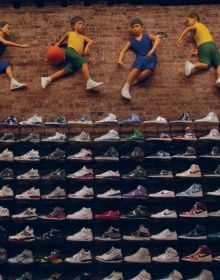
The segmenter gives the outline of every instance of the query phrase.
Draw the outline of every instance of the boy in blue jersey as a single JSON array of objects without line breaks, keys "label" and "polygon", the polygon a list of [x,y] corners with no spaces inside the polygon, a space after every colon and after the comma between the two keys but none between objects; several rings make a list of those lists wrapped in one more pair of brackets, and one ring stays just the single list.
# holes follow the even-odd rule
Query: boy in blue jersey
[{"label": "boy in blue jersey", "polygon": [[132,98],[130,94],[130,86],[135,83],[146,79],[153,75],[157,62],[155,52],[160,42],[160,38],[155,35],[143,33],[144,29],[142,20],[140,18],[136,18],[131,21],[131,30],[132,36],[131,40],[126,43],[122,49],[119,55],[118,62],[119,65],[126,67],[123,61],[124,56],[126,52],[130,49],[132,49],[136,55],[135,61],[134,61],[132,69],[129,73],[125,84],[121,91],[122,97],[128,100]]}]

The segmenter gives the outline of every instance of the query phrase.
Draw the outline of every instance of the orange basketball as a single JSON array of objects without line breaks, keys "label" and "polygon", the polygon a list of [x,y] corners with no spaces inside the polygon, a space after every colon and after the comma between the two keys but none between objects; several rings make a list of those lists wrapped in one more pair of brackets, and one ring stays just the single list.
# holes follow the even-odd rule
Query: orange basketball
[{"label": "orange basketball", "polygon": [[51,46],[47,49],[46,58],[47,60],[50,64],[55,66],[61,64],[65,59],[65,54],[64,49],[61,48],[57,46]]}]

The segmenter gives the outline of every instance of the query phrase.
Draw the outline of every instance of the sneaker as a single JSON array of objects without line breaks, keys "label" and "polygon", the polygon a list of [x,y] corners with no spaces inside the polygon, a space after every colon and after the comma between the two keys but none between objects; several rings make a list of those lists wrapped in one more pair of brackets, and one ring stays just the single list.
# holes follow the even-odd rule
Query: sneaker
[{"label": "sneaker", "polygon": [[[6,262],[7,260],[7,252],[4,248],[0,247],[0,264],[2,264]],[[0,279],[2,280],[1,277]]]},{"label": "sneaker", "polygon": [[144,225],[140,225],[138,229],[134,232],[133,232],[129,235],[123,235],[123,240],[132,241],[149,241],[150,239],[150,233],[148,229]]},{"label": "sneaker", "polygon": [[0,206],[0,219],[9,218],[10,212],[9,214],[9,209],[7,208],[3,208],[5,207]]},{"label": "sneaker", "polygon": [[207,209],[205,204],[201,202],[196,202],[192,208],[191,210],[184,212],[180,213],[179,216],[179,217],[190,218],[207,218],[208,216],[208,214]]},{"label": "sneaker", "polygon": [[70,143],[71,142],[76,142],[74,141],[79,142],[87,142],[91,141],[91,139],[90,134],[83,131],[78,135],[74,136],[75,137],[69,138]]},{"label": "sneaker", "polygon": [[182,257],[183,262],[184,261],[193,262],[212,262],[212,255],[211,251],[207,246],[203,245],[202,246],[198,246],[200,247],[195,252],[190,255],[189,255]]},{"label": "sneaker", "polygon": [[16,156],[14,159],[15,161],[26,162],[39,162],[40,160],[40,158],[39,151],[33,149],[28,152],[20,156]]},{"label": "sneaker", "polygon": [[177,214],[175,210],[172,210],[166,209],[162,211],[154,214],[150,214],[152,215],[149,217],[154,218],[161,218],[166,219],[166,218],[170,219],[170,218],[172,219],[177,218]]},{"label": "sneaker", "polygon": [[45,220],[64,220],[66,219],[65,214],[64,208],[58,207],[54,207],[53,211],[51,213],[44,215],[40,215],[39,218]]},{"label": "sneaker", "polygon": [[108,170],[102,173],[98,174],[95,175],[96,180],[97,179],[111,179],[120,178],[120,174],[119,171],[116,171]]},{"label": "sneaker", "polygon": [[196,152],[195,148],[191,146],[187,146],[186,151],[183,153],[178,153],[174,155],[172,155],[172,158],[189,159],[196,159]]},{"label": "sneaker", "polygon": [[134,170],[126,174],[122,175],[122,178],[125,179],[146,179],[147,176],[146,171],[144,168],[138,165]]},{"label": "sneaker", "polygon": [[86,90],[89,90],[97,87],[103,84],[103,82],[97,82],[91,79],[89,79],[88,81],[87,79]]},{"label": "sneaker", "polygon": [[94,238],[95,240],[104,241],[117,241],[121,240],[121,235],[119,229],[120,228],[116,228],[112,226],[110,226],[102,235],[98,235]]},{"label": "sneaker", "polygon": [[46,156],[42,156],[41,159],[47,160],[60,161],[65,161],[65,157],[66,157],[65,153],[66,152],[57,147],[55,150]]},{"label": "sneaker", "polygon": [[83,249],[80,250],[80,251],[71,257],[67,257],[65,258],[65,262],[70,263],[90,263],[92,262],[92,258],[91,253],[90,251],[86,251]]},{"label": "sneaker", "polygon": [[124,86],[121,91],[121,96],[126,99],[129,100],[133,99],[132,98],[130,94],[129,89],[128,87]]},{"label": "sneaker", "polygon": [[93,124],[93,123],[89,116],[87,115],[82,115],[78,120],[72,121],[68,121],[68,124]]},{"label": "sneaker", "polygon": [[97,255],[95,258],[97,261],[107,263],[117,263],[122,262],[122,254],[121,249],[116,249],[118,248],[111,247],[111,249],[105,253],[101,255]]},{"label": "sneaker", "polygon": [[175,196],[175,195],[174,191],[164,190],[159,191],[154,193],[149,194],[149,197],[156,198],[174,198]]},{"label": "sneaker", "polygon": [[24,138],[20,139],[20,142],[24,142],[39,143],[40,141],[40,137],[39,133],[34,132],[32,133],[31,133],[27,136]]},{"label": "sneaker", "polygon": [[65,171],[64,169],[57,168],[59,169],[57,169],[54,171],[50,172],[50,173],[43,176],[42,175],[42,180],[50,180],[48,181],[53,180],[51,181],[56,180],[65,180],[66,176]]},{"label": "sneaker", "polygon": [[209,153],[198,156],[202,158],[204,157],[205,158],[214,158],[212,159],[216,158],[219,159],[220,157],[220,151],[218,146],[213,146],[210,151]]},{"label": "sneaker", "polygon": [[16,142],[14,133],[4,133],[4,135],[0,138],[0,142],[5,143],[12,143]]},{"label": "sneaker", "polygon": [[72,235],[67,236],[66,239],[68,241],[93,241],[93,236],[92,232],[90,228],[85,228],[84,226],[81,230],[76,233]]},{"label": "sneaker", "polygon": [[37,220],[38,218],[38,214],[36,212],[36,208],[32,208],[30,207],[26,209],[22,212],[21,213],[12,215],[11,218],[13,220],[24,221],[28,221]]},{"label": "sneaker", "polygon": [[9,168],[7,168],[3,169],[0,173],[0,179],[5,180],[13,180],[14,178],[13,174],[13,170]]},{"label": "sneaker", "polygon": [[194,64],[190,63],[192,62],[186,61],[185,64],[185,76],[187,76],[187,77],[191,75],[192,74],[192,70],[195,68]]},{"label": "sneaker", "polygon": [[140,271],[139,274],[138,274],[132,278],[128,279],[131,280],[150,280],[152,279],[150,273],[149,273],[145,270],[144,269]]},{"label": "sneaker", "polygon": [[153,123],[158,124],[168,124],[167,120],[163,117],[159,116],[154,119],[150,120],[147,121],[147,120],[142,123],[151,123],[155,124]]},{"label": "sneaker", "polygon": [[[52,251],[51,251],[49,255],[47,256],[42,257],[36,260],[37,263],[46,264],[50,264],[48,263],[55,264],[59,264],[63,262],[63,260],[60,255],[60,251],[56,249]],[[55,279],[57,279],[56,277]]]},{"label": "sneaker", "polygon": [[0,124],[8,126],[17,126],[19,123],[19,121],[17,117],[12,115],[9,116],[0,122]]},{"label": "sneaker", "polygon": [[20,121],[19,124],[22,125],[42,125],[43,123],[42,118],[41,116],[37,116],[36,114],[34,115],[26,120],[27,121]]},{"label": "sneaker", "polygon": [[73,173],[67,175],[67,178],[72,179],[88,180],[94,179],[93,178],[93,170],[89,168],[88,168],[85,166],[84,165],[81,169]]},{"label": "sneaker", "polygon": [[203,191],[201,185],[196,183],[193,183],[189,188],[183,191],[176,194],[176,197],[203,197]]},{"label": "sneaker", "polygon": [[35,187],[33,187],[19,194],[15,195],[15,199],[22,200],[39,200],[40,198],[40,190],[39,188],[35,189]]},{"label": "sneaker", "polygon": [[69,193],[67,196],[68,198],[73,199],[93,199],[94,197],[94,195],[93,188],[88,188],[87,186],[83,186],[81,189],[73,193]]},{"label": "sneaker", "polygon": [[166,229],[157,234],[151,235],[151,239],[154,240],[177,240],[177,235],[176,231],[171,231],[168,229]]},{"label": "sneaker", "polygon": [[56,116],[55,118],[48,122],[45,122],[45,125],[65,125],[67,124],[67,120],[65,116],[59,115],[60,116]]},{"label": "sneaker", "polygon": [[206,135],[199,138],[201,140],[220,140],[220,133],[218,129],[212,128],[214,129],[211,129],[209,133]]},{"label": "sneaker", "polygon": [[215,123],[219,123],[219,120],[217,114],[213,112],[209,112],[204,118],[198,119],[195,120],[195,123],[202,122]]},{"label": "sneaker", "polygon": [[218,256],[213,257],[213,261],[215,261],[220,262],[220,255],[216,255]]},{"label": "sneaker", "polygon": [[120,121],[119,124],[123,125],[124,124],[135,124],[140,123],[140,120],[138,115],[134,114],[132,114],[130,118]]},{"label": "sneaker", "polygon": [[0,199],[9,199],[13,198],[14,194],[13,190],[9,187],[7,186],[3,186],[0,190]]},{"label": "sneaker", "polygon": [[21,83],[16,80],[13,78],[12,80],[11,78],[10,90],[13,90],[11,91],[24,88],[27,86],[25,83]]},{"label": "sneaker", "polygon": [[[7,231],[4,226],[0,225],[0,240],[2,241],[6,241],[7,237]],[[1,253],[0,255],[0,260],[1,258]],[[0,210],[1,212],[1,207]]]},{"label": "sneaker", "polygon": [[41,86],[43,89],[47,89],[45,88],[53,81],[48,77],[41,77]]},{"label": "sneaker", "polygon": [[190,113],[184,112],[183,112],[181,116],[180,116],[178,120],[175,120],[169,122],[171,123],[192,123],[192,120],[189,114]]},{"label": "sneaker", "polygon": [[58,185],[53,191],[45,195],[41,195],[41,199],[50,200],[48,199],[57,200],[61,200],[66,199],[66,192],[64,188],[60,188]]},{"label": "sneaker", "polygon": [[121,272],[117,272],[113,271],[112,273],[102,279],[103,280],[124,280],[123,275]]},{"label": "sneaker", "polygon": [[26,272],[22,274],[22,275],[15,279],[16,280],[32,280],[32,274],[30,272]]},{"label": "sneaker", "polygon": [[144,158],[149,159],[155,159],[166,160],[171,159],[170,153],[167,152],[162,150],[159,150],[159,151],[153,154],[149,155]]},{"label": "sneaker", "polygon": [[213,211],[208,213],[208,216],[211,217],[220,217],[220,210],[216,210],[218,211]]},{"label": "sneaker", "polygon": [[177,270],[173,270],[173,272],[172,272],[167,276],[164,278],[158,280],[183,280],[183,278],[182,274],[178,271]]},{"label": "sneaker", "polygon": [[199,240],[203,240],[207,239],[207,235],[206,228],[202,225],[196,225],[195,228],[194,228],[190,231],[188,233],[182,234],[177,237],[180,239],[186,239]]},{"label": "sneaker", "polygon": [[121,216],[122,219],[147,219],[149,217],[149,213],[147,208],[146,207],[142,205],[138,205],[135,209],[129,212],[128,213]]},{"label": "sneaker", "polygon": [[45,138],[44,138],[40,141],[45,142],[64,142],[66,141],[66,137],[65,133],[61,133],[57,132],[55,134],[49,137]]},{"label": "sneaker", "polygon": [[152,257],[152,261],[162,263],[178,263],[179,261],[179,256],[177,251],[171,247],[168,247],[164,253],[154,257]]},{"label": "sneaker", "polygon": [[124,257],[124,261],[126,262],[133,263],[147,263],[151,262],[151,257],[148,249],[141,247],[140,247],[138,251],[133,254],[129,255]]},{"label": "sneaker", "polygon": [[33,229],[28,226],[26,226],[25,229],[18,233],[14,235],[9,236],[8,240],[11,242],[33,242],[35,239],[35,237]]},{"label": "sneaker", "polygon": [[84,207],[79,210],[71,214],[68,214],[66,217],[67,220],[92,220],[93,218],[93,214],[91,208],[88,208]]},{"label": "sneaker", "polygon": [[23,174],[17,176],[16,179],[19,180],[38,180],[40,179],[40,175],[38,170],[37,169],[33,169],[33,168]]},{"label": "sneaker", "polygon": [[112,129],[110,130],[109,131],[109,132],[101,136],[94,139],[94,141],[119,141],[120,139],[119,134],[116,130]]},{"label": "sneaker", "polygon": [[44,242],[45,240],[45,242],[52,241],[59,241],[63,239],[63,237],[61,233],[61,230],[60,229],[52,228],[50,230],[46,232],[41,235],[37,236],[37,240],[40,241]]},{"label": "sneaker", "polygon": [[207,195],[216,196],[220,196],[220,188],[217,188],[217,189],[213,191],[207,192]]},{"label": "sneaker", "polygon": [[94,122],[97,124],[114,123],[117,123],[118,121],[116,117],[117,116],[112,113],[109,113],[108,116],[100,120]]},{"label": "sneaker", "polygon": [[109,190],[101,194],[97,194],[96,198],[97,196],[97,198],[110,199],[118,199],[116,198],[120,199],[121,197],[121,191],[118,189],[116,190],[112,188],[109,189]]},{"label": "sneaker", "polygon": [[220,175],[220,165],[216,165],[218,166],[214,169],[214,171],[209,172],[211,173],[206,173],[202,176],[207,177],[219,177]]},{"label": "sneaker", "polygon": [[129,192],[122,195],[122,198],[131,199],[147,199],[148,195],[146,190],[143,186],[139,185],[136,187],[137,188]]},{"label": "sneaker", "polygon": [[95,218],[101,220],[116,220],[120,218],[121,214],[119,210],[114,210],[116,211],[110,210],[99,214],[97,214],[95,216]]},{"label": "sneaker", "polygon": [[114,162],[119,161],[119,154],[117,150],[113,147],[110,147],[106,152],[98,156],[95,156],[94,159],[95,161],[100,162],[112,162],[112,161]]},{"label": "sneaker", "polygon": [[189,177],[200,178],[201,176],[201,171],[199,165],[196,164],[192,164],[189,169],[188,169],[185,171],[180,173],[176,173],[176,175],[174,176],[179,177]]},{"label": "sneaker", "polygon": [[204,269],[202,269],[202,272],[201,270],[200,274],[193,278],[187,280],[214,280],[214,277],[211,271]]},{"label": "sneaker", "polygon": [[0,161],[4,161],[11,162],[14,160],[14,156],[12,151],[11,151],[6,148],[5,150],[0,153]]},{"label": "sneaker", "polygon": [[195,141],[197,140],[197,138],[194,131],[191,127],[187,127],[185,131],[185,134],[183,134],[177,135],[173,137],[174,140]]},{"label": "sneaker", "polygon": [[164,169],[159,172],[160,173],[154,174],[149,174],[148,177],[151,178],[166,178],[170,179],[168,178],[173,178],[173,174],[172,171],[168,170],[164,170]]},{"label": "sneaker", "polygon": [[129,159],[140,160],[144,160],[144,153],[143,149],[139,147],[135,147],[132,152],[129,153],[121,156],[121,159]]},{"label": "sneaker", "polygon": [[167,142],[171,142],[172,140],[171,136],[167,133],[161,133],[157,136],[148,138],[145,140],[152,141],[160,141]]},{"label": "sneaker", "polygon": [[93,152],[89,149],[81,148],[83,149],[79,150],[81,151],[72,155],[70,155],[66,158],[69,160],[78,161],[84,161],[88,162],[93,160],[92,153]]},{"label": "sneaker", "polygon": [[34,262],[34,259],[32,251],[25,249],[21,252],[21,253],[14,257],[10,258],[7,259],[8,263],[15,264],[29,264]]},{"label": "sneaker", "polygon": [[126,137],[125,140],[131,141],[134,140],[144,140],[144,138],[145,138],[143,133],[139,130],[135,130],[135,131]]}]

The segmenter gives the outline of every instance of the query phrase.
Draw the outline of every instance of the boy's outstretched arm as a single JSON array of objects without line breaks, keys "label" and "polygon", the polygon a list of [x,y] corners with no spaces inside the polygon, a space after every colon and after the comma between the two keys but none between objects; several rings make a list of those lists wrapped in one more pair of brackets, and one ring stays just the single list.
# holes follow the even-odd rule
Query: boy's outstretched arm
[{"label": "boy's outstretched arm", "polygon": [[88,55],[89,54],[90,46],[95,42],[93,40],[86,36],[84,36],[84,39],[86,43],[86,45],[84,49],[84,55]]},{"label": "boy's outstretched arm", "polygon": [[0,38],[0,43],[1,41],[4,45],[9,46],[15,47],[24,48],[30,47],[30,44],[18,44],[11,41],[4,39],[1,35]]},{"label": "boy's outstretched arm", "polygon": [[127,67],[126,66],[123,62],[123,57],[124,59],[125,54],[128,50],[130,47],[130,42],[127,42],[123,47],[121,51],[120,52],[117,63],[121,66],[123,67]]},{"label": "boy's outstretched arm", "polygon": [[177,41],[177,46],[180,47],[183,45],[183,41],[184,37],[188,32],[195,31],[196,29],[196,27],[194,26],[188,26],[190,27],[186,27],[183,31],[179,37]]},{"label": "boy's outstretched arm", "polygon": [[147,56],[151,56],[156,50],[161,40],[160,38],[154,35],[150,34],[149,35],[150,39],[153,41],[154,41],[152,49],[147,53]]},{"label": "boy's outstretched arm", "polygon": [[56,46],[60,47],[59,46],[68,38],[68,33],[67,31],[55,45]]}]

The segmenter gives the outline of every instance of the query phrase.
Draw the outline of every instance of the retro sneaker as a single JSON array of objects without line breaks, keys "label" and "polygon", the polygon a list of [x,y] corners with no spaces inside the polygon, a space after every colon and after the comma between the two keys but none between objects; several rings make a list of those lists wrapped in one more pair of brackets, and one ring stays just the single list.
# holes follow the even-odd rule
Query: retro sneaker
[{"label": "retro sneaker", "polygon": [[12,162],[14,160],[14,156],[12,151],[11,151],[7,148],[1,152],[0,155],[0,161]]},{"label": "retro sneaker", "polygon": [[148,209],[146,207],[142,205],[138,205],[134,210],[132,210],[126,214],[124,214],[120,217],[123,219],[148,219],[149,215]]},{"label": "retro sneaker", "polygon": [[220,133],[218,129],[212,128],[214,129],[211,129],[209,133],[206,135],[199,138],[201,140],[220,140]]},{"label": "retro sneaker", "polygon": [[9,214],[9,209],[7,208],[3,208],[5,207],[0,206],[0,219],[1,219],[9,218],[10,212]]},{"label": "retro sneaker", "polygon": [[220,165],[217,165],[215,169],[212,171],[208,173],[206,173],[205,172],[204,177],[219,177],[220,175]]},{"label": "retro sneaker", "polygon": [[38,214],[36,212],[36,208],[32,208],[30,207],[26,209],[20,213],[12,215],[11,218],[13,220],[24,221],[28,221],[37,220],[38,218]]},{"label": "retro sneaker", "polygon": [[190,280],[214,280],[214,277],[212,272],[206,269],[202,269],[200,273],[200,274],[193,278],[187,279]]},{"label": "retro sneaker", "polygon": [[107,151],[102,154],[98,156],[96,156],[94,157],[95,161],[100,162],[112,162],[112,161],[114,162],[119,161],[119,155],[118,151],[114,147],[110,147]]},{"label": "retro sneaker", "polygon": [[88,242],[93,241],[93,237],[92,230],[89,228],[87,228],[83,227],[83,228],[74,234],[72,235],[68,235],[66,238],[67,241],[83,241]]},{"label": "retro sneaker", "polygon": [[16,179],[19,180],[38,180],[40,179],[40,175],[38,170],[37,169],[33,169],[33,168],[28,171],[22,174],[17,176]]},{"label": "retro sneaker", "polygon": [[38,236],[37,235],[37,240],[40,241],[44,242],[53,241],[59,241],[63,239],[63,237],[61,233],[61,230],[60,229],[52,228],[50,230]]},{"label": "retro sneaker", "polygon": [[36,132],[33,132],[31,133],[25,137],[21,139],[20,138],[20,142],[24,142],[39,143],[40,141],[40,134]]},{"label": "retro sneaker", "polygon": [[5,133],[1,136],[3,137],[0,137],[0,142],[3,143],[12,143],[16,142],[15,138],[15,134],[13,133]]},{"label": "retro sneaker", "polygon": [[67,215],[66,218],[68,220],[92,220],[93,218],[93,214],[91,208],[88,208],[84,207],[79,210],[73,213]]},{"label": "retro sneaker", "polygon": [[79,119],[71,121],[68,121],[68,124],[93,124],[93,123],[90,117],[89,116],[84,114],[85,115],[82,115]]},{"label": "retro sneaker", "polygon": [[104,280],[124,280],[123,276],[124,275],[120,272],[113,271],[112,273],[101,279]]},{"label": "retro sneaker", "polygon": [[64,220],[66,219],[65,214],[64,208],[60,207],[54,207],[53,211],[51,213],[43,215],[40,215],[39,218],[45,220]]},{"label": "retro sneaker", "polygon": [[197,183],[193,183],[190,187],[185,190],[181,192],[176,193],[176,197],[203,197],[203,190],[201,185]]},{"label": "retro sneaker", "polygon": [[50,199],[55,200],[61,200],[66,199],[66,193],[65,189],[58,186],[53,190],[53,191],[47,194],[41,195],[41,199],[50,200]]},{"label": "retro sneaker", "polygon": [[124,257],[124,261],[126,262],[133,263],[147,263],[151,262],[151,257],[148,249],[141,247],[140,247],[137,252],[134,253],[130,255]]},{"label": "retro sneaker", "polygon": [[108,199],[120,199],[121,197],[121,192],[118,188],[117,190],[112,188],[111,188],[105,192],[101,194],[97,194],[96,198],[97,196],[97,198]]},{"label": "retro sneaker", "polygon": [[118,121],[116,115],[112,114],[114,113],[109,113],[108,116],[100,120],[96,121],[95,120],[95,124],[100,124],[113,123],[117,123]]},{"label": "retro sneaker", "polygon": [[93,160],[92,151],[89,149],[82,148],[79,152],[74,154],[68,155],[67,160],[80,161],[84,161],[88,162]]},{"label": "retro sneaker", "polygon": [[146,175],[146,170],[142,167],[138,165],[134,170],[126,174],[122,175],[122,178],[125,179],[146,179],[147,173]]},{"label": "retro sneaker", "polygon": [[58,146],[54,151],[49,154],[45,156],[41,156],[41,159],[55,161],[65,161],[65,156],[66,158],[65,151],[61,150]]},{"label": "retro sneaker", "polygon": [[166,178],[168,179],[173,178],[173,174],[171,170],[167,170],[163,169],[158,172],[157,170],[158,173],[154,172],[156,173],[150,174],[147,176],[150,178],[162,178],[166,179]]},{"label": "retro sneaker", "polygon": [[93,199],[94,197],[94,193],[93,188],[88,188],[87,186],[83,186],[81,189],[73,193],[70,193],[66,196],[70,199]]},{"label": "retro sneaker", "polygon": [[146,241],[150,240],[150,234],[149,230],[145,226],[141,224],[137,229],[137,230],[133,232],[129,235],[123,235],[123,240],[132,241]]},{"label": "retro sneaker", "polygon": [[186,151],[182,153],[179,153],[172,155],[172,158],[189,159],[196,159],[196,152],[195,148],[191,146],[187,146]]},{"label": "retro sneaker", "polygon": [[54,171],[50,172],[50,173],[43,176],[42,175],[42,180],[65,180],[66,176],[65,171],[64,169],[57,168],[59,169],[57,169]]},{"label": "retro sneaker", "polygon": [[203,122],[214,123],[219,123],[219,120],[217,114],[213,112],[209,112],[204,118],[198,119],[195,120],[195,123]]},{"label": "retro sneaker", "polygon": [[75,172],[67,175],[67,178],[72,179],[86,180],[90,180],[93,179],[93,170],[90,168],[85,167],[87,166],[83,166],[82,168]]},{"label": "retro sneaker", "polygon": [[189,113],[185,112],[183,112],[179,118],[180,119],[170,121],[170,123],[192,123],[192,120]]},{"label": "retro sneaker", "polygon": [[42,125],[43,123],[42,118],[41,116],[37,116],[36,114],[34,115],[26,120],[27,121],[20,121],[19,124],[22,125]]},{"label": "retro sneaker", "polygon": [[54,135],[41,139],[42,142],[64,142],[66,141],[66,137],[65,133],[62,133],[56,132]]},{"label": "retro sneaker", "polygon": [[34,262],[34,257],[32,251],[25,249],[21,252],[21,253],[14,257],[10,258],[8,258],[7,262],[11,264],[30,264]]},{"label": "retro sneaker", "polygon": [[205,245],[201,245],[195,252],[189,255],[181,257],[183,261],[192,262],[212,262],[212,253],[210,249]]},{"label": "retro sneaker", "polygon": [[220,188],[215,189],[217,190],[207,192],[207,195],[216,196],[220,196]]},{"label": "retro sneaker", "polygon": [[199,165],[195,164],[192,164],[190,167],[190,168],[185,171],[180,173],[176,173],[176,177],[196,177],[194,178],[198,177],[197,178],[201,177],[201,171]]},{"label": "retro sneaker", "polygon": [[183,280],[183,276],[182,275],[179,271],[175,270],[173,270],[169,275],[164,277],[165,278],[157,279],[160,280]]},{"label": "retro sneaker", "polygon": [[31,273],[30,272],[26,272],[24,273],[14,280],[32,280],[33,277]]},{"label": "retro sneaker", "polygon": [[40,198],[40,189],[38,188],[33,187],[19,194],[17,194],[15,195],[15,199],[20,200],[39,200]]},{"label": "retro sneaker", "polygon": [[25,229],[18,233],[14,235],[10,235],[8,239],[11,242],[33,242],[35,239],[34,230],[28,226],[26,226]]},{"label": "retro sneaker", "polygon": [[129,192],[122,195],[122,198],[129,199],[147,199],[148,195],[145,187],[144,187],[140,185],[138,185],[135,189]]},{"label": "retro sneaker", "polygon": [[167,229],[164,230],[157,234],[151,235],[151,239],[154,240],[177,240],[177,235],[176,231],[172,231],[167,228]]},{"label": "retro sneaker", "polygon": [[9,168],[7,168],[3,169],[0,173],[0,179],[5,180],[12,180],[14,179],[13,170]]},{"label": "retro sneaker", "polygon": [[145,158],[150,159],[154,159],[167,160],[171,159],[170,153],[163,150],[160,150],[157,152],[146,156]]},{"label": "retro sneaker", "polygon": [[199,157],[202,158],[211,158],[215,159],[213,158],[219,159],[220,157],[220,150],[218,146],[213,146],[210,151],[209,153],[200,155]]},{"label": "retro sneaker", "polygon": [[167,247],[167,248],[164,253],[161,254],[154,257],[152,257],[152,261],[162,263],[178,263],[179,261],[179,256],[177,251],[171,247]]},{"label": "retro sneaker", "polygon": [[181,140],[192,141],[196,141],[197,139],[197,138],[194,131],[191,127],[187,127],[185,131],[185,134],[183,134],[177,135],[172,138],[175,140]]},{"label": "retro sneaker", "polygon": [[[0,240],[3,241],[7,240],[7,231],[5,227],[1,225],[0,226]],[[1,258],[1,253],[0,254],[0,260]],[[0,251],[1,252],[1,249]]]},{"label": "retro sneaker", "polygon": [[[50,264],[48,263],[55,264],[59,264],[63,262],[63,259],[61,258],[61,254],[59,250],[55,249],[53,251],[52,250],[48,256],[45,256],[37,259],[36,261],[37,263],[46,264]],[[55,279],[57,279],[56,277]]]},{"label": "retro sneaker", "polygon": [[150,120],[143,121],[145,122],[142,123],[149,123],[149,124],[151,123],[155,124],[153,123],[158,124],[168,124],[167,120],[166,119],[166,118],[159,116],[154,119]]},{"label": "retro sneaker", "polygon": [[174,198],[175,196],[175,195],[174,191],[166,190],[162,190],[154,193],[149,194],[149,197],[154,198]]},{"label": "retro sneaker", "polygon": [[131,117],[128,118],[124,120],[119,121],[120,126],[121,125],[126,124],[135,124],[140,123],[140,119],[138,115],[136,114],[132,114]]},{"label": "retro sneaker", "polygon": [[135,129],[137,130],[132,131],[134,132],[132,133],[125,138],[125,140],[130,141],[135,140],[133,141],[137,140],[136,141],[140,140],[140,141],[144,140],[145,137],[144,136],[143,132],[140,132],[142,131]]},{"label": "retro sneaker", "polygon": [[131,152],[127,154],[121,155],[121,159],[127,159],[140,160],[144,160],[144,153],[143,149],[139,147],[135,147]]},{"label": "retro sneaker", "polygon": [[192,230],[187,233],[182,234],[177,237],[180,239],[189,239],[202,240],[207,239],[207,234],[206,229],[203,225],[199,225],[197,224]]},{"label": "retro sneaker", "polygon": [[91,253],[90,251],[86,251],[83,249],[82,248],[79,252],[74,255],[70,257],[66,257],[65,260],[65,262],[70,263],[90,263],[92,262],[92,258]]},{"label": "retro sneaker", "polygon": [[120,175],[119,171],[115,170],[117,171],[108,170],[102,173],[96,174],[95,177],[97,179],[111,179],[120,178]]},{"label": "retro sneaker", "polygon": [[112,226],[110,226],[104,233],[100,235],[96,235],[94,239],[96,240],[103,241],[117,241],[121,240],[121,236],[119,228],[116,228]]},{"label": "retro sneaker", "polygon": [[71,138],[69,138],[69,141],[72,142],[90,142],[91,140],[90,133],[84,132],[86,131],[81,131],[81,133]]},{"label": "retro sneaker", "polygon": [[0,264],[2,264],[6,262],[7,258],[7,253],[6,249],[5,249],[2,247],[0,247]]},{"label": "retro sneaker", "polygon": [[209,211],[208,216],[213,217],[220,217],[220,208],[219,210],[210,212]]},{"label": "retro sneaker", "polygon": [[16,156],[14,159],[15,161],[26,162],[39,162],[40,160],[40,158],[39,151],[33,149],[28,152],[20,156]]},{"label": "retro sneaker", "polygon": [[14,194],[13,190],[8,186],[2,186],[0,190],[0,199],[9,199],[13,198]]},{"label": "retro sneaker", "polygon": [[9,116],[0,122],[0,124],[8,126],[17,126],[19,123],[19,121],[17,117],[13,115],[11,115]]},{"label": "retro sneaker", "polygon": [[50,121],[46,122],[45,121],[45,125],[65,125],[67,124],[67,120],[65,116],[60,115],[55,117]]},{"label": "retro sneaker", "polygon": [[151,274],[147,272],[147,271],[143,269],[143,270],[140,271],[139,274],[138,274],[132,278],[129,278],[129,280],[151,280],[152,278],[151,279]]},{"label": "retro sneaker", "polygon": [[205,204],[201,202],[196,202],[192,208],[191,210],[184,212],[180,213],[179,216],[179,217],[190,218],[207,218],[208,216],[208,214],[207,209]]},{"label": "retro sneaker", "polygon": [[119,263],[123,261],[122,256],[122,254],[121,249],[116,249],[118,248],[111,247],[111,249],[105,253],[101,255],[97,255],[95,258],[97,261],[107,263]]},{"label": "retro sneaker", "polygon": [[151,218],[156,218],[161,219],[159,218],[168,219],[175,219],[177,218],[177,214],[175,210],[164,209],[163,211],[155,213],[150,215]]},{"label": "retro sneaker", "polygon": [[104,220],[116,220],[120,218],[121,214],[119,210],[111,210],[98,214],[95,215],[95,219]]},{"label": "retro sneaker", "polygon": [[120,139],[119,133],[116,130],[112,129],[110,130],[109,131],[109,132],[100,136],[101,137],[97,137],[93,140],[96,141],[119,141]]}]

